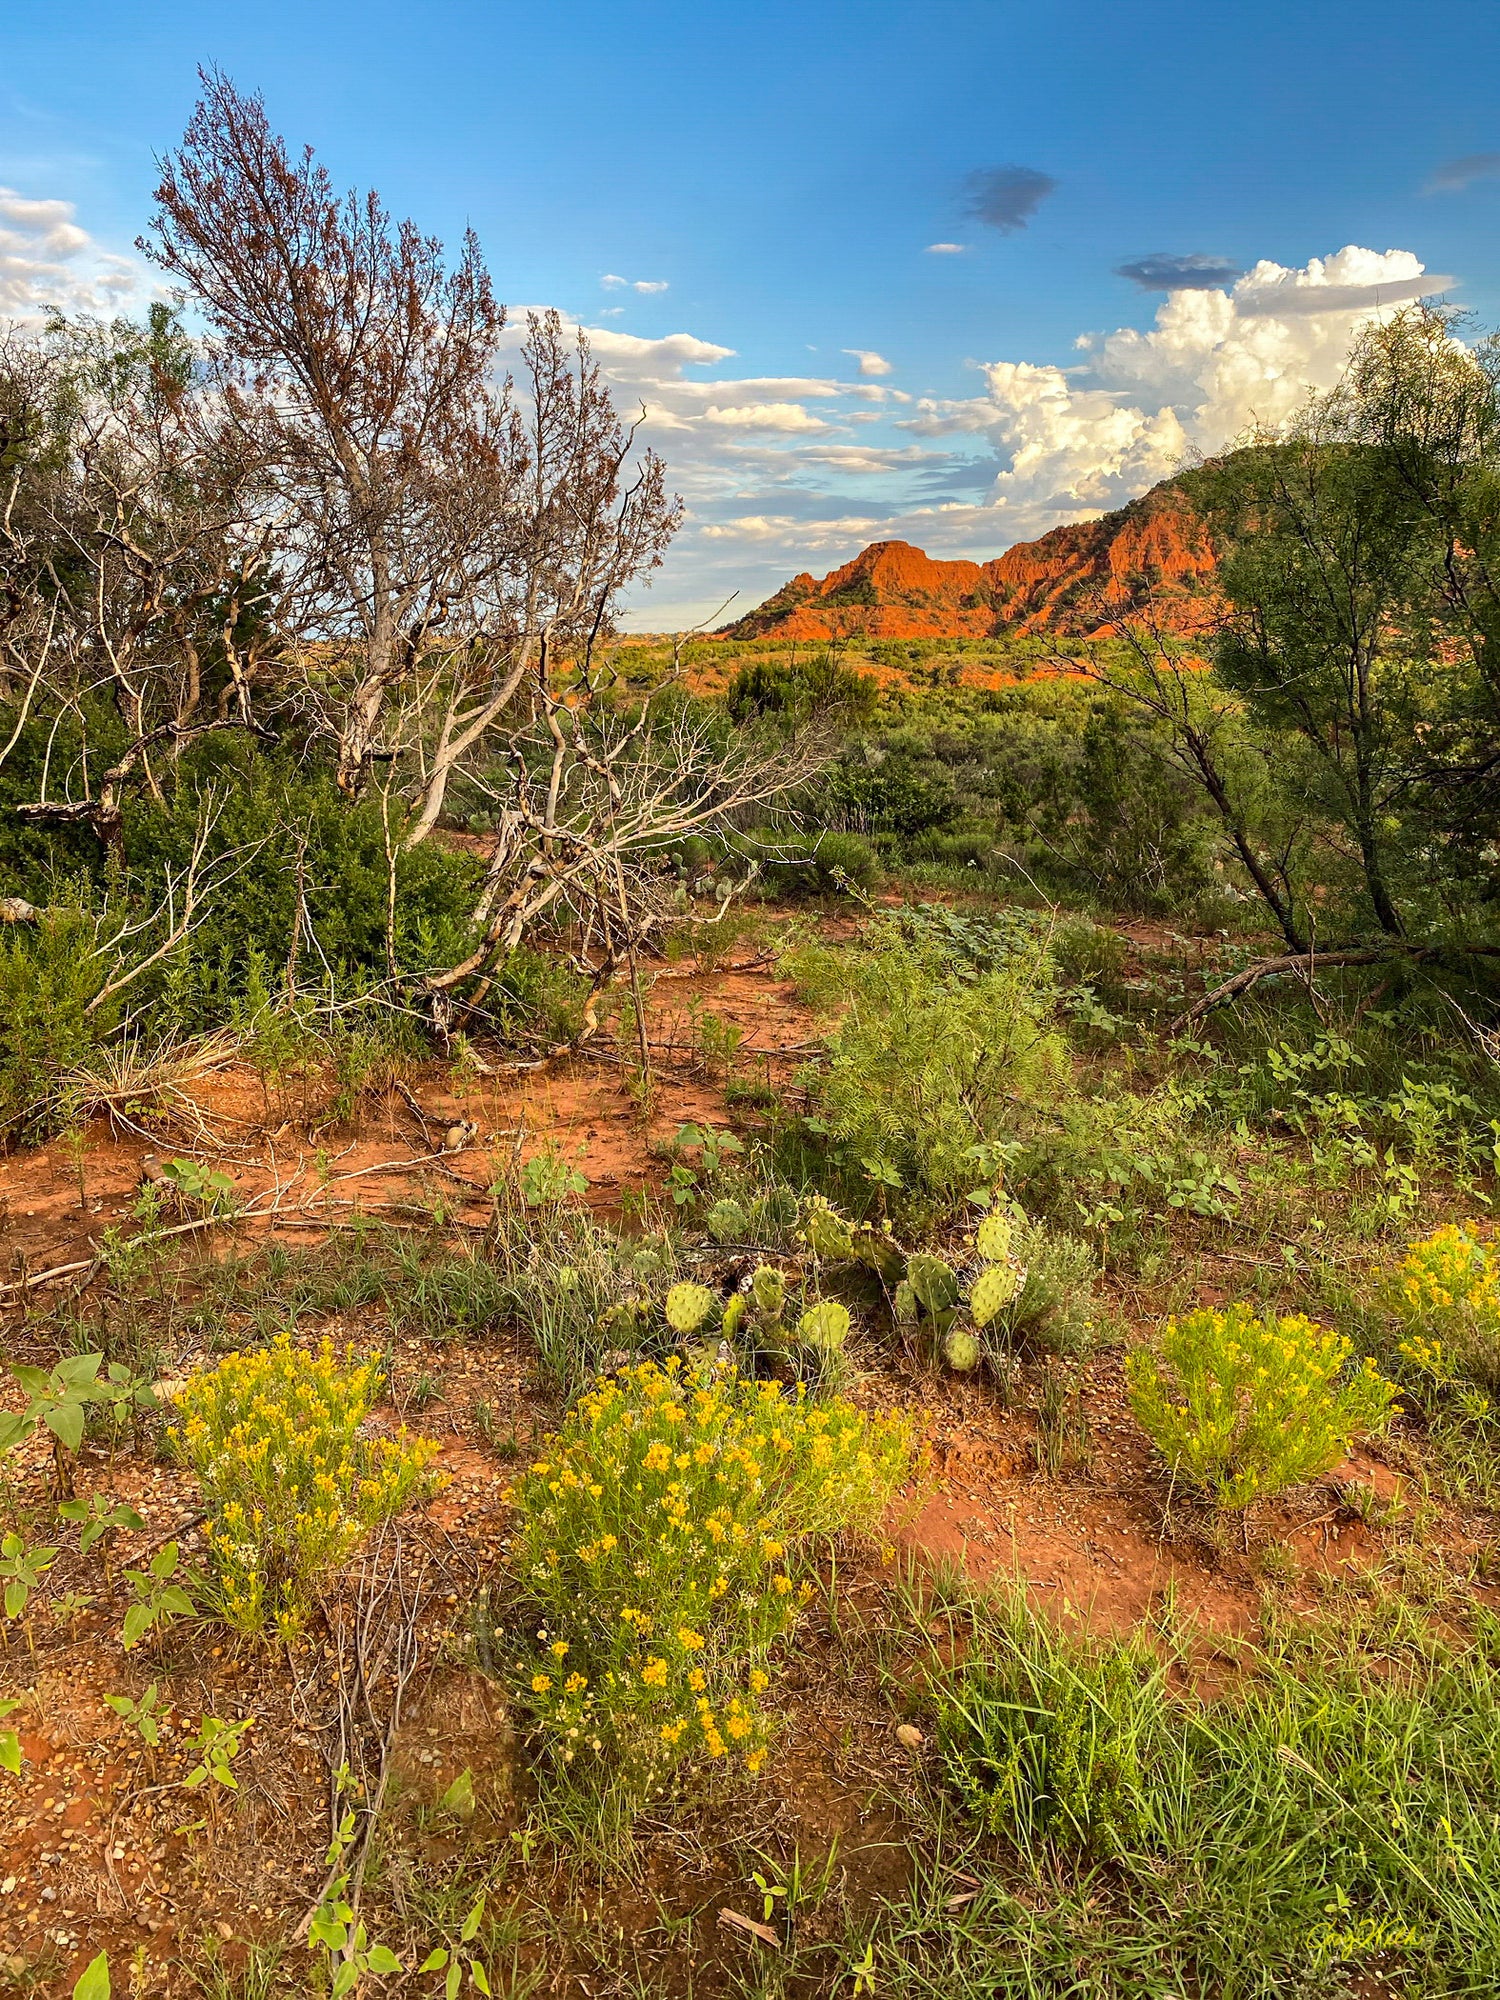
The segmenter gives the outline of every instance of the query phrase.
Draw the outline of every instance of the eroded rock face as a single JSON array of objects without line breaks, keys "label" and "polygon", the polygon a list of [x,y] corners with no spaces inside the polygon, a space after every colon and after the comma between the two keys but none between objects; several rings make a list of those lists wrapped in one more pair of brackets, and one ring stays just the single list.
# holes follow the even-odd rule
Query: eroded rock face
[{"label": "eroded rock face", "polygon": [[1059,527],[988,562],[934,559],[907,541],[876,542],[821,580],[803,572],[762,605],[726,629],[726,636],[821,641],[857,634],[871,638],[986,638],[1013,632],[1088,638],[1152,600],[1152,615],[1169,631],[1201,630],[1214,609],[1214,555],[1201,524],[1179,487],[1166,481],[1137,500],[1094,521]]}]

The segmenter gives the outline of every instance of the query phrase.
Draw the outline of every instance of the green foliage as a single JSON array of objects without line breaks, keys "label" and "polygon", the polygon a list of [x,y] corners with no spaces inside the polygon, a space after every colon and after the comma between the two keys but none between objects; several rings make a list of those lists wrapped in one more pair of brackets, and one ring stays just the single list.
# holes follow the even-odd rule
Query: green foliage
[{"label": "green foliage", "polygon": [[882,1192],[893,1208],[914,1219],[949,1213],[983,1178],[984,1151],[1068,1095],[1070,1079],[1063,1044],[1050,1019],[1050,986],[1044,953],[966,977],[954,971],[938,948],[911,940],[897,924],[881,919],[867,926],[858,947],[839,953],[812,946],[793,955],[789,967],[817,1001],[843,1000],[845,1009],[830,1033],[827,1064],[805,1074],[815,1105],[806,1130],[823,1144],[837,1173],[852,1187]]},{"label": "green foliage", "polygon": [[1352,1439],[1389,1428],[1396,1391],[1368,1358],[1348,1372],[1352,1343],[1301,1315],[1258,1314],[1238,1303],[1223,1311],[1200,1309],[1167,1321],[1151,1344],[1135,1349],[1127,1364],[1132,1410],[1174,1471],[1226,1508],[1242,1508],[1324,1473],[1346,1456]]},{"label": "green foliage", "polygon": [[832,713],[847,724],[868,719],[878,705],[878,685],[872,677],[844,666],[833,654],[825,653],[787,660],[757,660],[744,664],[730,681],[723,699],[729,719],[740,726],[760,718],[772,718],[783,727],[799,727]]},{"label": "green foliage", "polygon": [[108,1002],[90,1012],[108,978],[94,918],[76,903],[49,910],[34,924],[0,926],[0,1124],[29,1125],[53,1081],[79,1064],[118,1022],[119,1009]]},{"label": "green foliage", "polygon": [[[14,1776],[20,1776],[23,1753],[18,1732],[12,1728],[0,1728],[0,1769]],[[25,1704],[26,1695],[0,1699],[0,1722]]]},{"label": "green foliage", "polygon": [[107,1706],[122,1720],[132,1725],[148,1747],[157,1748],[160,1743],[160,1717],[164,1704],[160,1697],[158,1684],[153,1682],[139,1698],[105,1693],[103,1698]]},{"label": "green foliage", "polygon": [[180,1562],[178,1543],[168,1543],[154,1555],[145,1570],[124,1568],[123,1578],[134,1600],[127,1608],[122,1630],[122,1645],[128,1652],[151,1632],[166,1628],[177,1619],[194,1615],[198,1607],[179,1578]]},{"label": "green foliage", "polygon": [[144,1530],[146,1524],[142,1516],[128,1504],[115,1502],[107,1495],[97,1492],[87,1498],[70,1498],[59,1502],[58,1511],[60,1518],[80,1524],[79,1553],[85,1557],[99,1540],[122,1527],[134,1531]]},{"label": "green foliage", "polygon": [[41,1426],[52,1433],[56,1446],[75,1454],[82,1444],[90,1408],[106,1405],[117,1427],[134,1409],[151,1407],[155,1401],[148,1384],[119,1362],[105,1366],[102,1352],[67,1355],[50,1369],[10,1363],[10,1371],[28,1398],[24,1410],[0,1413],[0,1453],[12,1449]]},{"label": "green foliage", "polygon": [[[524,1163],[520,1176],[520,1186],[523,1199],[532,1208],[556,1207],[570,1197],[585,1194],[589,1185],[588,1177],[567,1158],[555,1142],[550,1142]],[[583,1157],[587,1146],[580,1144],[578,1156]]]},{"label": "green foliage", "polygon": [[964,1642],[965,1665],[948,1676],[938,1732],[943,1776],[965,1812],[1010,1848],[1028,1871],[1020,1894],[991,1866],[976,1897],[955,1912],[951,1871],[933,1872],[887,1929],[885,1990],[907,2000],[940,1991],[963,2000],[1026,2000],[1077,1992],[1080,1958],[1097,1994],[1200,1992],[1251,2000],[1345,1992],[1388,1964],[1412,1994],[1479,1994],[1500,1984],[1500,1831],[1491,1808],[1500,1719],[1496,1695],[1497,1626],[1486,1612],[1461,1639],[1394,1608],[1379,1617],[1309,1627],[1270,1618],[1263,1653],[1217,1698],[1173,1691],[1175,1658],[1134,1641],[1110,1646],[1068,1638],[1016,1601],[982,1614]]},{"label": "green foliage", "polygon": [[61,1551],[56,1547],[29,1546],[18,1532],[10,1530],[0,1540],[0,1581],[4,1582],[3,1609],[6,1620],[15,1620],[21,1617],[32,1594],[41,1586],[42,1578]]}]

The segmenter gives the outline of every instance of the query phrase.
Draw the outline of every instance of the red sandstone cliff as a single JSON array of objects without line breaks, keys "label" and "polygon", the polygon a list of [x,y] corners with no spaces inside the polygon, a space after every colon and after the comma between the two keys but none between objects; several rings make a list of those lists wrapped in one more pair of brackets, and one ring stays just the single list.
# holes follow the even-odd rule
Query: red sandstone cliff
[{"label": "red sandstone cliff", "polygon": [[1212,610],[1214,557],[1202,527],[1181,489],[1166,481],[1126,506],[1091,522],[1060,527],[989,562],[932,559],[908,542],[877,542],[819,581],[805,573],[794,578],[757,609],[726,628],[726,637],[820,640],[859,634],[870,638],[991,637],[1013,632],[1085,637],[1152,601],[1153,617],[1169,630],[1199,630]]}]

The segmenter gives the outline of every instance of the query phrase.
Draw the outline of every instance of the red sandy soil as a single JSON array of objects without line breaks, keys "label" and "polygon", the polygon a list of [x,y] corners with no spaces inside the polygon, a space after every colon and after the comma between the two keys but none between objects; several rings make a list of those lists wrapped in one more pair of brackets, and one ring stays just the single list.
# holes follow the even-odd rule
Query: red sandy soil
[{"label": "red sandy soil", "polygon": [[[301,1687],[226,1641],[190,1657],[172,1645],[174,1720],[153,1752],[103,1704],[104,1692],[139,1693],[160,1668],[118,1649],[119,1606],[83,1611],[67,1629],[43,1614],[34,1659],[16,1634],[0,1664],[4,1692],[36,1689],[22,1719],[27,1760],[19,1780],[0,1774],[0,1989],[62,1994],[102,1944],[116,1956],[117,1991],[168,1993],[166,1959],[193,1939],[286,1935],[318,1894],[327,1785],[308,1704],[330,1668],[316,1646],[293,1662]],[[1344,1504],[1343,1486],[1370,1484],[1383,1499],[1401,1488],[1400,1474],[1365,1456],[1256,1523],[1257,1555],[1215,1544],[1200,1520],[1182,1529],[1126,1407],[1117,1354],[1097,1357],[1082,1390],[1085,1454],[1055,1480],[1036,1471],[1036,1423],[980,1383],[935,1375],[914,1356],[862,1350],[861,1398],[916,1412],[928,1451],[927,1471],[888,1523],[898,1557],[928,1568],[959,1564],[977,1584],[1021,1583],[1039,1606],[1106,1632],[1129,1628],[1172,1605],[1202,1629],[1208,1654],[1252,1631],[1259,1613],[1258,1552],[1269,1539],[1285,1544],[1300,1574],[1285,1582],[1290,1602],[1315,1603],[1318,1580],[1366,1575],[1388,1558],[1383,1539]],[[745,1030],[736,1068],[787,1092],[817,1024],[767,964],[656,975],[648,1007],[657,1083],[649,1117],[641,1117],[626,1088],[628,1051],[602,1031],[595,1053],[461,1088],[436,1064],[409,1082],[428,1129],[394,1091],[364,1106],[358,1125],[311,1136],[246,1073],[229,1069],[204,1088],[202,1109],[217,1143],[204,1155],[233,1175],[239,1202],[283,1194],[277,1216],[234,1232],[277,1231],[300,1243],[359,1209],[396,1219],[413,1195],[447,1194],[462,1221],[483,1222],[491,1185],[548,1141],[582,1158],[592,1206],[613,1216],[663,1182],[660,1148],[686,1119],[725,1123],[723,1086],[692,1051],[691,1016],[698,1005]],[[553,1411],[521,1334],[490,1345],[399,1344],[392,1367],[393,1403],[405,1419],[440,1442],[449,1485],[408,1527],[451,1580],[434,1613],[434,1637],[502,1553],[511,1462],[544,1431]],[[785,1741],[773,1784],[777,1835],[819,1853],[837,1833],[853,1880],[871,1893],[894,1886],[909,1861],[897,1821],[870,1808],[871,1783],[890,1780],[894,1714],[885,1702],[840,1685],[838,1660],[815,1614],[788,1672]],[[106,1227],[129,1234],[145,1155],[182,1150],[180,1133],[89,1129],[79,1162],[59,1143],[0,1160],[0,1253],[15,1277],[91,1257]],[[428,1677],[396,1745],[407,1786],[431,1798],[468,1765],[497,1840],[515,1823],[514,1762],[497,1690],[455,1665]],[[123,1454],[114,1468],[86,1454],[78,1484],[137,1504],[149,1528],[120,1536],[112,1562],[132,1565],[175,1532],[195,1551],[195,1489],[186,1474]],[[200,1713],[259,1717],[237,1802],[170,1788],[186,1767],[181,1741]],[[688,1972],[743,1948],[714,1925],[714,1910],[730,1890],[703,1859],[679,1867],[673,1892],[701,1911],[680,1942]],[[474,1145],[432,1161],[430,1134],[463,1114],[480,1126]],[[6,1989],[6,1950],[33,1962],[50,1951],[53,1983]],[[646,1933],[659,1921],[652,1898],[627,1891],[610,1918]],[[11,1466],[19,1492],[42,1490],[44,1445],[34,1439]],[[873,1557],[840,1582],[852,1602],[876,1586],[882,1569]],[[513,1441],[498,1448],[475,1417],[479,1402],[502,1414]],[[90,1580],[67,1553],[48,1579],[55,1592]],[[1435,1542],[1460,1553],[1470,1545],[1460,1525],[1445,1522]],[[122,1974],[137,1946],[145,1953],[145,1985],[129,1986]]]}]

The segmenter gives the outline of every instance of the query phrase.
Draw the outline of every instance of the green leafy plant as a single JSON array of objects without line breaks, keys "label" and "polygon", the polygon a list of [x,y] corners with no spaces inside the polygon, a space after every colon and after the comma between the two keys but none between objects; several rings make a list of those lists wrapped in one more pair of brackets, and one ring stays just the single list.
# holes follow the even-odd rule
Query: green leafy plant
[{"label": "green leafy plant", "polygon": [[[386,1946],[370,1941],[368,1930],[349,1899],[350,1874],[343,1870],[330,1881],[315,1910],[308,1928],[308,1949],[321,1958],[331,2000],[338,2000],[357,1991],[369,1975],[385,1976],[403,1971],[402,1960]],[[356,1837],[356,1815],[351,1812],[343,1816],[328,1850],[327,1867],[336,1869]]]},{"label": "green leafy plant", "polygon": [[231,1210],[234,1185],[232,1177],[193,1158],[174,1158],[157,1167],[153,1175],[143,1183],[135,1205],[136,1217],[150,1225],[166,1214],[185,1220],[226,1214]]},{"label": "green leafy plant", "polygon": [[110,1967],[107,1952],[101,1951],[83,1971],[73,1989],[72,2000],[110,2000],[112,1990]]},{"label": "green leafy plant", "polygon": [[231,1720],[205,1715],[200,1718],[200,1728],[187,1740],[186,1748],[199,1754],[199,1761],[181,1781],[185,1789],[195,1789],[207,1783],[231,1790],[238,1790],[238,1781],[232,1766],[243,1750],[246,1736],[255,1727],[256,1719],[253,1715]]},{"label": "green leafy plant", "polygon": [[126,1568],[121,1572],[134,1600],[127,1608],[122,1629],[122,1646],[130,1651],[150,1632],[167,1627],[178,1618],[194,1615],[197,1608],[188,1590],[178,1578],[180,1563],[178,1544],[174,1541],[168,1543],[154,1555],[145,1570]]},{"label": "green leafy plant", "polygon": [[95,1493],[86,1501],[81,1498],[70,1498],[59,1503],[58,1512],[61,1518],[80,1524],[79,1553],[85,1557],[99,1540],[122,1528],[134,1531],[144,1530],[146,1523],[144,1518],[132,1507],[125,1503],[114,1502],[107,1494]]},{"label": "green leafy plant", "polygon": [[[569,1162],[557,1145],[552,1144],[532,1156],[522,1166],[520,1178],[522,1197],[529,1206],[545,1208],[556,1206],[572,1195],[581,1195],[587,1192],[589,1180],[580,1169]],[[582,1160],[587,1148],[580,1144],[577,1157]]]},{"label": "green leafy plant", "polygon": [[33,1592],[39,1588],[43,1577],[61,1551],[56,1547],[28,1546],[18,1532],[11,1530],[0,1541],[0,1580],[4,1581],[3,1609],[7,1621],[20,1619]]},{"label": "green leafy plant", "polygon": [[151,1747],[158,1747],[160,1742],[160,1717],[167,1704],[160,1698],[158,1684],[153,1682],[139,1698],[106,1693],[103,1698],[106,1704],[116,1715],[133,1726],[144,1742]]},{"label": "green leafy plant", "polygon": [[[23,1756],[19,1732],[13,1728],[0,1728],[0,1769],[19,1777]],[[29,1696],[20,1696],[0,1699],[0,1723],[24,1705]]]},{"label": "green leafy plant", "polygon": [[1368,1358],[1350,1370],[1351,1342],[1301,1315],[1258,1314],[1248,1305],[1235,1304],[1222,1311],[1204,1308],[1166,1322],[1152,1342],[1133,1351],[1126,1366],[1133,1412],[1174,1471],[1224,1507],[1239,1509],[1312,1478],[1338,1464],[1356,1436],[1383,1433],[1394,1416],[1395,1386],[1381,1377]]},{"label": "green leafy plant", "polygon": [[445,1975],[443,1985],[444,2000],[455,2000],[461,1990],[466,1973],[472,1990],[487,1997],[493,1991],[481,1960],[469,1950],[483,1920],[486,1898],[482,1893],[467,1913],[454,1942],[433,1948],[418,1968],[419,1973],[443,1971]]}]

